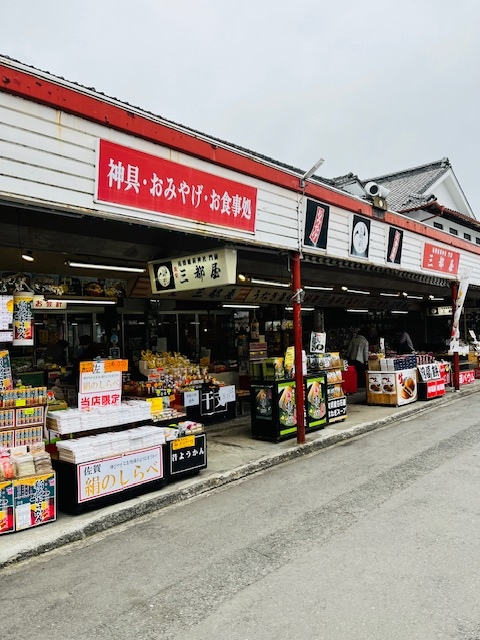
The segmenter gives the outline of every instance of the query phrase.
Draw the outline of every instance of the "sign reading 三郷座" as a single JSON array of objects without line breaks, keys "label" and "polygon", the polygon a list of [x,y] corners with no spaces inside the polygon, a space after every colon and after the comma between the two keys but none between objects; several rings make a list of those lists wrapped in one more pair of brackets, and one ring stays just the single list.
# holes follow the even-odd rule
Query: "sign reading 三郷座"
[{"label": "sign reading \u4e09\u90f7\u5ea7", "polygon": [[424,268],[451,274],[457,274],[459,265],[460,255],[459,253],[445,248],[426,243],[424,245],[422,267]]},{"label": "sign reading \u4e09\u90f7\u5ea7", "polygon": [[176,216],[202,223],[207,223],[253,233],[255,228],[257,189],[243,184],[195,169],[137,150],[100,139],[97,161],[96,184],[96,201],[111,203],[131,208]]},{"label": "sign reading \u4e09\u90f7\u5ea7", "polygon": [[214,287],[218,288],[228,284],[234,283],[236,279],[237,253],[235,249],[221,249],[165,260],[159,260],[148,263],[152,293],[172,292],[178,292],[197,289],[201,287],[207,288]]}]

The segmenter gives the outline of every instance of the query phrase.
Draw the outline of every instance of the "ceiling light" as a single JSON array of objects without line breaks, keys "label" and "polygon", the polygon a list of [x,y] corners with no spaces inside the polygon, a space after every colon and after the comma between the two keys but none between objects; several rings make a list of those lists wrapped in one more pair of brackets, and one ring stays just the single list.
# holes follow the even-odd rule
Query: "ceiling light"
[{"label": "ceiling light", "polygon": [[22,259],[29,262],[33,262],[35,259],[31,250],[27,250],[29,251],[24,251],[21,255]]},{"label": "ceiling light", "polygon": [[436,297],[432,296],[428,298],[431,300],[434,301],[444,301],[444,297]]},{"label": "ceiling light", "polygon": [[291,285],[288,283],[284,283],[273,281],[263,280],[261,279],[251,278],[250,282],[253,284],[269,286],[288,288],[290,288]]},{"label": "ceiling light", "polygon": [[346,309],[347,312],[352,313],[367,313],[369,312],[368,309]]},{"label": "ceiling light", "polygon": [[[301,311],[310,312],[315,310],[315,308],[313,307],[303,307],[302,306]],[[293,307],[285,307],[285,310],[288,311],[293,311]]]},{"label": "ceiling light", "polygon": [[107,265],[86,263],[71,261],[66,261],[66,265],[70,267],[79,268],[91,269],[95,270],[118,271],[134,273],[143,273],[147,270],[144,268],[132,267],[111,265]]},{"label": "ceiling light", "polygon": [[243,274],[239,273],[238,276],[238,280],[242,282],[246,281],[246,276]]},{"label": "ceiling light", "polygon": [[359,290],[351,289],[346,289],[347,292],[350,293],[366,295],[370,295],[370,292],[368,291]]},{"label": "ceiling light", "polygon": [[245,309],[257,309],[261,306],[260,305],[236,304],[222,304],[223,309],[224,308]]},{"label": "ceiling light", "polygon": [[343,291],[347,291],[349,289],[345,286],[343,286],[341,287]]},{"label": "ceiling light", "polygon": [[333,289],[333,287],[323,286],[315,286],[305,285],[304,288],[306,290],[311,290],[328,291],[332,291]]},{"label": "ceiling light", "polygon": [[397,291],[396,293],[380,292],[380,296],[389,297],[398,297],[400,295]]},{"label": "ceiling light", "polygon": [[408,311],[398,310],[392,310],[391,313],[394,314],[408,314]]},{"label": "ceiling light", "polygon": [[423,298],[423,296],[411,295],[406,295],[406,298],[411,299],[415,299],[422,300]]}]

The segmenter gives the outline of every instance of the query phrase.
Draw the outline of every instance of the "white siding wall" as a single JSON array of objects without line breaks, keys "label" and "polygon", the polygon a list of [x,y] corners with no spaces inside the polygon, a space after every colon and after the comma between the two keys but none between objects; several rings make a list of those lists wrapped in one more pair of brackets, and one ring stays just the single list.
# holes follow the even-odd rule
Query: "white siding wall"
[{"label": "white siding wall", "polygon": [[[24,99],[0,92],[0,198],[86,212],[108,218],[146,223],[150,225],[221,237],[231,241],[246,241],[251,244],[282,249],[298,249],[299,227],[304,216],[299,214],[298,195],[287,190],[140,139]],[[256,187],[258,191],[256,233],[252,234],[208,225],[201,225],[168,215],[133,211],[94,202],[96,147],[101,137],[190,167]],[[328,254],[340,258],[349,258],[352,214],[332,205],[330,210]],[[405,230],[401,268],[418,272],[422,270],[422,259],[425,237]],[[378,265],[385,265],[388,225],[372,218],[369,262]],[[480,261],[477,256],[455,248],[461,255],[460,267],[471,269],[471,282],[480,285]],[[304,248],[305,253],[319,253],[313,248]],[[444,248],[451,248],[446,240]],[[305,199],[300,209],[305,206]]]},{"label": "white siding wall", "polygon": [[[382,266],[386,265],[386,255],[389,225],[371,218],[369,260],[357,258],[349,255],[353,214],[331,206],[329,225],[327,252],[310,247],[304,247],[304,253],[314,255],[328,253],[329,256]],[[418,273],[420,272],[452,280],[458,278],[441,272],[426,270],[422,267],[424,246],[425,242],[441,247],[447,250],[452,250],[460,254],[459,275],[465,271],[470,272],[470,283],[480,286],[480,259],[478,255],[450,246],[447,236],[445,242],[430,240],[419,234],[404,229],[401,265],[395,266],[387,264],[391,267]]]},{"label": "white siding wall", "polygon": [[[0,197],[55,207],[72,209],[106,217],[147,223],[152,225],[221,237],[231,241],[244,240],[254,244],[282,248],[294,248],[298,246],[296,231],[297,209],[297,196],[288,191],[149,142],[8,94],[0,93],[0,155],[2,159],[2,169],[0,177]],[[101,137],[190,167],[256,187],[257,191],[257,218],[255,235],[231,229],[196,223],[167,215],[129,210],[106,204],[94,203],[96,148]]]}]

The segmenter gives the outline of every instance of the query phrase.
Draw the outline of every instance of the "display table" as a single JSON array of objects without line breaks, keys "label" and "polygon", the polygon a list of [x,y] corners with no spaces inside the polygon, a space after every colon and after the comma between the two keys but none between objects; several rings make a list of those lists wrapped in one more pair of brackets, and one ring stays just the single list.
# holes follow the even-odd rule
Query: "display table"
[{"label": "display table", "polygon": [[207,467],[207,445],[206,434],[202,433],[178,438],[174,440],[166,442],[163,448],[164,456],[164,465],[167,482],[174,481],[183,477],[198,474],[200,470]]},{"label": "display table", "polygon": [[172,406],[183,407],[188,419],[206,424],[232,419],[236,416],[236,401],[235,386],[231,385],[221,386],[213,384],[201,384],[197,388],[181,391],[177,394]]},{"label": "display table", "polygon": [[163,461],[163,445],[133,452],[119,456],[78,464],[53,459],[52,463],[58,477],[58,507],[60,511],[72,514],[78,514],[86,510],[98,508],[134,497],[163,487],[166,483]]},{"label": "display table", "polygon": [[446,376],[445,365],[444,363],[435,363],[419,365],[417,366],[418,372],[418,398],[424,400],[435,398],[445,395]]},{"label": "display table", "polygon": [[372,405],[388,405],[399,406],[408,404],[416,401],[418,397],[417,372],[416,368],[395,371],[368,371],[366,375],[367,381],[367,404]]}]

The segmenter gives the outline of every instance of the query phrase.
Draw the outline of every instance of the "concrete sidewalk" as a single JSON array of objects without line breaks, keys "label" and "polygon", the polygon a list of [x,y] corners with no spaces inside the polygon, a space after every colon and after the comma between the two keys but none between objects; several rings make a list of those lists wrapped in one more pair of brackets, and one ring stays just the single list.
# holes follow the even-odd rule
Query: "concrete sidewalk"
[{"label": "concrete sidewalk", "polygon": [[36,528],[0,536],[0,568],[73,542],[176,503],[186,500],[281,463],[314,452],[422,412],[438,408],[447,403],[459,401],[466,396],[480,391],[480,379],[471,384],[463,386],[458,393],[448,387],[445,396],[426,401],[419,401],[403,407],[379,406],[370,406],[366,404],[364,391],[349,395],[347,404],[348,416],[343,422],[336,423],[322,430],[308,434],[304,445],[298,445],[295,439],[274,443],[251,439],[250,430],[250,416],[247,415],[206,427],[208,458],[208,467],[195,476],[176,481],[159,490],[113,505],[74,516],[58,513],[56,521]]}]

